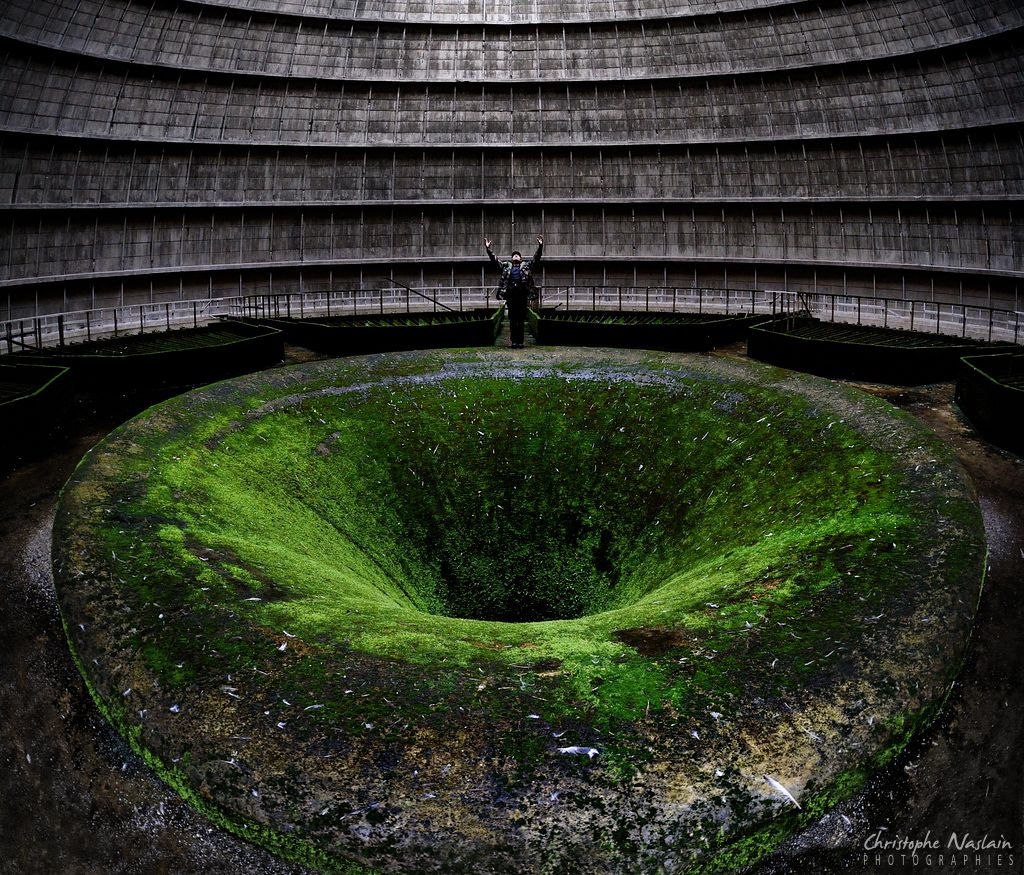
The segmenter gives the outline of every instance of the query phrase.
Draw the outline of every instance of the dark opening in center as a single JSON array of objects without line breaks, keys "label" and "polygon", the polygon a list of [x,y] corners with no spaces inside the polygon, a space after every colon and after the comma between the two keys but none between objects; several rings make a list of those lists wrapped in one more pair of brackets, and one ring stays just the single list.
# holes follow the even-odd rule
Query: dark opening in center
[{"label": "dark opening in center", "polygon": [[560,619],[573,619],[606,609],[614,596],[619,574],[612,556],[612,533],[557,513],[551,519],[539,511],[517,517],[499,513],[491,525],[484,525],[465,538],[466,533],[441,534],[436,545],[446,614],[451,617],[508,622],[529,622]]}]

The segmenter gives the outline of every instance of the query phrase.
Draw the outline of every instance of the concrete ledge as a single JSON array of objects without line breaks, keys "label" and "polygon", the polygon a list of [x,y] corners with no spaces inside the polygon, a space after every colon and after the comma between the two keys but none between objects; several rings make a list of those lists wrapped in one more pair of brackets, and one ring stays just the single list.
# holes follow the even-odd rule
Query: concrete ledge
[{"label": "concrete ledge", "polygon": [[5,359],[0,362],[0,473],[4,472],[23,456],[34,456],[47,452],[66,419],[71,399],[71,380],[67,378],[68,368],[53,365],[33,364]]},{"label": "concrete ledge", "polygon": [[748,327],[755,322],[764,320],[764,316],[696,314],[653,313],[601,310],[564,312],[552,309],[544,309],[537,311],[531,310],[529,317],[531,330],[539,344],[645,349],[675,351],[704,351],[745,338]]},{"label": "concrete ledge", "polygon": [[1016,349],[1013,344],[988,344],[975,340],[921,332],[824,322],[800,316],[764,321],[751,327],[748,336],[748,353],[753,358],[776,365],[819,375],[897,384],[922,384],[950,380],[956,373],[961,357],[985,350]]},{"label": "concrete ledge", "polygon": [[1024,456],[1024,351],[982,355],[972,355],[961,359],[956,379],[955,402],[986,439],[1016,454]]},{"label": "concrete ledge", "polygon": [[68,382],[78,392],[86,394],[102,404],[116,404],[123,397],[165,392],[169,388],[183,389],[259,369],[280,361],[283,357],[283,337],[278,329],[226,320],[200,328],[124,335],[86,343],[14,353],[4,357],[5,361],[56,366],[69,370]]},{"label": "concrete ledge", "polygon": [[438,312],[370,314],[347,316],[296,318],[241,318],[242,322],[269,327],[281,331],[287,341],[322,353],[334,355],[358,355],[377,352],[452,347],[492,346],[501,327],[502,310],[481,310]]}]

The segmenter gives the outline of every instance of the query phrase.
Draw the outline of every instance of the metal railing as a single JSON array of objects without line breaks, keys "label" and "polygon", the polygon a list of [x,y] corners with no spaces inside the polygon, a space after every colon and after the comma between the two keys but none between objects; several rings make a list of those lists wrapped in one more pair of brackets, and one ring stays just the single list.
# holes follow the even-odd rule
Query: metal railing
[{"label": "metal railing", "polygon": [[[113,306],[36,315],[0,322],[0,353],[55,347],[108,337],[204,326],[222,317],[270,318],[451,311],[495,306],[493,286],[448,286],[413,288],[396,283],[386,288],[363,288],[246,295]],[[1021,312],[975,305],[857,295],[791,292],[784,290],[641,286],[567,286],[549,286],[540,292],[539,306],[563,311],[608,309],[612,310],[776,316],[806,313],[823,321],[893,328],[1017,344],[1024,342]]]},{"label": "metal railing", "polygon": [[619,310],[698,313],[764,315],[786,315],[798,309],[799,293],[785,291],[756,289],[729,289],[690,287],[616,286],[560,286],[544,288],[540,296],[540,306],[560,308],[567,311],[608,309]]},{"label": "metal railing", "polygon": [[491,286],[463,286],[414,288],[399,284],[386,288],[365,288],[252,295],[234,299],[228,315],[239,317],[262,318],[303,318],[417,312],[460,311],[497,305]]},{"label": "metal railing", "polygon": [[541,307],[556,307],[567,311],[607,309],[625,311],[705,313],[777,316],[804,313],[822,321],[899,329],[993,342],[1024,343],[1024,315],[1018,311],[968,304],[829,293],[808,293],[777,290],[616,286],[563,286],[545,289],[541,298]]},{"label": "metal railing", "polygon": [[0,322],[0,353],[9,353],[27,349],[59,348],[67,344],[85,342],[106,338],[205,326],[227,313],[234,298],[210,298],[204,299],[123,305],[43,314]]},{"label": "metal railing", "polygon": [[907,330],[986,341],[1021,343],[1024,339],[1024,329],[1021,312],[975,305],[849,295],[801,295],[801,308],[823,321]]}]

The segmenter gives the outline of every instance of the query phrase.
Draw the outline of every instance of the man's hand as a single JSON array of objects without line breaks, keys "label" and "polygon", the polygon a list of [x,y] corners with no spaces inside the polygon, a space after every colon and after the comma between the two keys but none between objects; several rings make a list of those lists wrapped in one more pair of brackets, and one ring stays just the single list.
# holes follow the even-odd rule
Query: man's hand
[{"label": "man's hand", "polygon": [[485,237],[484,241],[485,247],[486,250],[490,251],[492,246],[492,242],[490,238]]},{"label": "man's hand", "polygon": [[544,241],[543,240],[543,235],[539,234],[538,234],[536,240],[537,238],[537,242],[538,246],[542,246]]}]

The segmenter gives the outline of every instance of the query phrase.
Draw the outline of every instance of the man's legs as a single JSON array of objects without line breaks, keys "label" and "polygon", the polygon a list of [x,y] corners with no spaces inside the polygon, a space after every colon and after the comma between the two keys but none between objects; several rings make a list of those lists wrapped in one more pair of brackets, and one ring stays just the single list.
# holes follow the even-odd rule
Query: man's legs
[{"label": "man's legs", "polygon": [[524,346],[524,338],[525,313],[517,308],[509,311],[510,323],[510,338],[512,346]]}]

